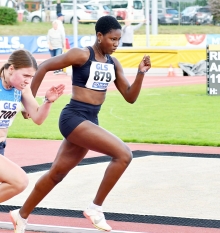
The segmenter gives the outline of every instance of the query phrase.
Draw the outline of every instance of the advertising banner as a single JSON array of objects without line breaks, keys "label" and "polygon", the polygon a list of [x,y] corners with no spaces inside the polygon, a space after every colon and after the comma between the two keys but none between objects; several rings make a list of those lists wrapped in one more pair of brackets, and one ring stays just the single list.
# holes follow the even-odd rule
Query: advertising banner
[{"label": "advertising banner", "polygon": [[[190,48],[196,48],[201,47],[205,49],[207,44],[220,44],[220,34],[211,34],[207,35],[203,34],[181,34],[167,35],[160,34],[158,35],[150,35],[150,46],[157,47],[155,46],[170,47],[177,47],[175,46]],[[46,35],[41,35],[37,36],[0,36],[0,54],[8,54],[18,49],[24,48],[28,50],[32,53],[49,53]],[[95,36],[86,35],[84,36],[78,36],[78,47],[80,48],[93,45],[96,39]],[[134,47],[146,47],[146,35],[134,35]],[[67,36],[68,41],[69,39],[70,48],[74,48],[74,36]]]},{"label": "advertising banner", "polygon": [[[195,48],[199,46],[203,46],[205,50],[205,48],[207,43],[207,35],[203,34],[161,34],[157,35],[151,35],[149,36],[149,40],[150,46],[161,46],[163,47],[170,46],[177,47],[175,46],[184,47],[193,47]],[[146,35],[134,35],[134,46],[137,47],[142,47],[146,46]]]},{"label": "advertising banner", "polygon": [[[39,35],[41,36],[0,36],[0,54],[7,54],[11,53],[16,50],[22,48],[26,49],[32,53],[49,53],[49,51],[47,41],[47,37],[43,35]],[[95,41],[95,36],[78,36],[78,47],[82,48],[86,46],[93,45]],[[74,37],[72,36],[67,36],[71,48],[74,47]]]}]

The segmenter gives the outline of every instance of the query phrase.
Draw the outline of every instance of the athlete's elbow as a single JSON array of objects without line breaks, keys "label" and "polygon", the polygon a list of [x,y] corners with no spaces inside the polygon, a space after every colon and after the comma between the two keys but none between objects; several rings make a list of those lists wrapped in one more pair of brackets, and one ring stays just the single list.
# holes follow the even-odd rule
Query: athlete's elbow
[{"label": "athlete's elbow", "polygon": [[35,123],[38,125],[41,125],[43,122],[44,121],[40,121]]},{"label": "athlete's elbow", "polygon": [[137,101],[135,100],[128,103],[133,104]]},{"label": "athlete's elbow", "polygon": [[137,98],[130,98],[125,100],[127,101],[127,102],[131,104],[134,104],[136,102]]},{"label": "athlete's elbow", "polygon": [[34,118],[36,119],[32,119],[35,124],[40,125],[44,122],[44,119],[38,118]]},{"label": "athlete's elbow", "polygon": [[38,125],[40,125],[44,122],[35,121],[34,123]]}]

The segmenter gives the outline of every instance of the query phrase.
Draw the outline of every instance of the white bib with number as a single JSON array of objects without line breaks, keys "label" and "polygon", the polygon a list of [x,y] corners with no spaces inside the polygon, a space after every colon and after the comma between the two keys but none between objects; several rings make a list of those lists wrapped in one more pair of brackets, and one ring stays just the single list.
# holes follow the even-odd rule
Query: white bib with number
[{"label": "white bib with number", "polygon": [[113,64],[97,62],[93,61],[90,67],[90,73],[89,77],[85,86],[90,89],[97,90],[106,90],[109,84],[113,82],[115,79],[115,73],[114,66]]},{"label": "white bib with number", "polygon": [[1,79],[0,80],[0,128],[8,128],[12,123],[18,111],[19,112],[21,109],[21,91],[14,88],[7,90],[3,87]]},{"label": "white bib with number", "polygon": [[21,104],[20,102],[4,101],[0,101],[0,128],[8,128],[12,123],[14,119],[16,114],[21,110]]}]

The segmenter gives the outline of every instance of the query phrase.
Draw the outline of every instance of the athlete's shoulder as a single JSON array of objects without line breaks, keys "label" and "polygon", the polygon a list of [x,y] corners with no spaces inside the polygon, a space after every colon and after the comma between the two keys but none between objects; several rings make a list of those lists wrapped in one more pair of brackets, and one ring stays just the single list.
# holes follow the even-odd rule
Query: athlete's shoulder
[{"label": "athlete's shoulder", "polygon": [[83,54],[88,54],[89,53],[89,49],[86,47],[84,48],[73,48],[68,51],[72,53]]},{"label": "athlete's shoulder", "polygon": [[75,63],[73,64],[77,65],[81,65],[85,63],[89,58],[90,54],[90,52],[88,48],[73,48],[68,51],[66,57],[67,55],[67,59],[70,59],[68,60],[73,61],[73,59]]},{"label": "athlete's shoulder", "polygon": [[110,59],[112,60],[115,65],[117,65],[119,62],[117,58],[113,56],[109,55]]}]

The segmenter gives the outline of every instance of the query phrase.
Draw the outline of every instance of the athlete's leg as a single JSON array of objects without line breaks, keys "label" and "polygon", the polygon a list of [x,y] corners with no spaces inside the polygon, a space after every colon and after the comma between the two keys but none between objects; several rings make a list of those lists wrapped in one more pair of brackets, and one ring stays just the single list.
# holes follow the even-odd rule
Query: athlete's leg
[{"label": "athlete's leg", "polygon": [[84,157],[88,151],[88,150],[79,146],[73,144],[64,139],[59,149],[56,157],[49,171],[42,176],[36,183],[34,188],[26,201],[20,210],[20,214],[22,218],[26,219],[32,211],[43,198],[67,175],[69,171],[77,165]]},{"label": "athlete's leg", "polygon": [[26,174],[23,169],[22,169],[16,164],[11,161],[5,157],[1,155],[0,156],[0,203],[5,201],[20,193],[27,187],[28,183],[28,178]]},{"label": "athlete's leg", "polygon": [[115,136],[109,132],[102,128],[88,121],[85,121],[79,125],[67,138],[67,140],[82,147],[108,155],[112,157],[112,159],[109,165],[106,170],[102,181],[95,198],[94,203],[101,206],[106,197],[128,166],[132,159],[132,153],[125,143]]},{"label": "athlete's leg", "polygon": [[84,121],[68,136],[67,140],[64,140],[59,150],[56,158],[49,172],[44,175],[40,179],[36,184],[34,190],[33,190],[21,209],[20,212],[21,217],[27,218],[36,205],[67,175],[69,171],[77,165],[85,156],[89,149],[105,154],[112,156],[112,161],[108,167],[96,197],[94,201],[97,205],[101,205],[107,195],[125,170],[130,162],[132,157],[132,154],[129,148],[119,139],[112,134],[98,126],[88,121]]}]

